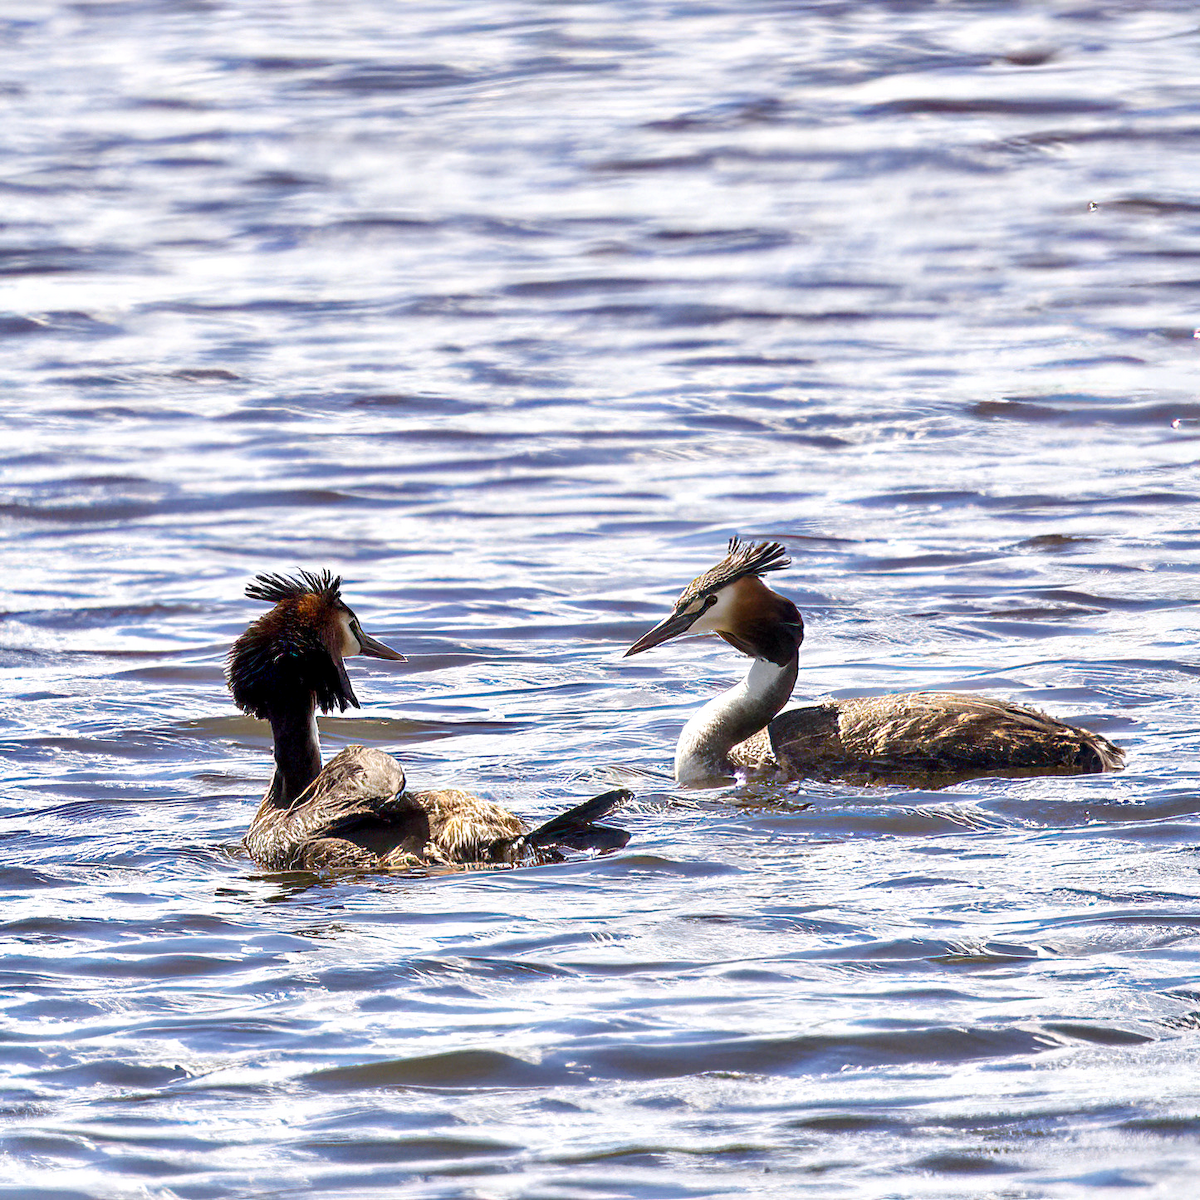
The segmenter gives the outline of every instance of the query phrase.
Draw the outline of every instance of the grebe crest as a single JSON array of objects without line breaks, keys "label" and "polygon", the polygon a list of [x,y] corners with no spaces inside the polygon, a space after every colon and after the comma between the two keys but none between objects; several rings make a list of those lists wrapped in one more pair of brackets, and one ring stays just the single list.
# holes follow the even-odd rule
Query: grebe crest
[{"label": "grebe crest", "polygon": [[803,619],[793,603],[766,586],[760,579],[763,573],[788,568],[792,562],[779,542],[743,543],[736,536],[729,540],[727,557],[685,586],[668,617],[636,641],[625,654],[635,654],[685,633],[716,633],[742,653],[783,667],[795,653],[804,637]]},{"label": "grebe crest", "polygon": [[356,614],[340,599],[341,578],[328,570],[317,573],[301,570],[294,578],[278,574],[260,574],[245,590],[246,597],[272,604],[271,610],[252,623],[235,642],[227,658],[227,680],[235,702],[244,713],[267,720],[271,711],[281,702],[308,691],[323,713],[361,707],[346,672],[344,658],[357,653],[402,662],[404,657],[363,632]]}]

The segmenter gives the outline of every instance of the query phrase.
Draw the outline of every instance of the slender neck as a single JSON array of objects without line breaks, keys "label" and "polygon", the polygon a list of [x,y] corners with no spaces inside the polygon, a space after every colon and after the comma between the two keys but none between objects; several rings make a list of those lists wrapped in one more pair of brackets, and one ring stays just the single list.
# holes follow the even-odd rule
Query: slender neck
[{"label": "slender neck", "polygon": [[755,659],[743,680],[708,703],[687,723],[677,744],[675,772],[677,782],[684,786],[702,786],[736,777],[736,768],[728,756],[732,748],[768,725],[790,697],[798,671],[798,648],[782,666],[760,658]]},{"label": "slender neck", "polygon": [[321,751],[315,713],[315,698],[310,691],[296,703],[285,706],[274,706],[268,711],[274,740],[275,773],[264,801],[278,807],[289,807],[321,771]]}]

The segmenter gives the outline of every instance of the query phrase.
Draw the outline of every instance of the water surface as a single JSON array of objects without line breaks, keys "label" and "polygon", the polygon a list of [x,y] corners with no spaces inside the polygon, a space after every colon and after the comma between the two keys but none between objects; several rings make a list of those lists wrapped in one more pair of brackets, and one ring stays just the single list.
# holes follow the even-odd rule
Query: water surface
[{"label": "water surface", "polygon": [[[265,6],[131,1],[12,7],[0,20],[2,363],[3,664],[3,1073],[0,1197],[47,1200],[441,1197],[1179,1197],[1200,1170],[1197,754],[1200,403],[1194,386],[1200,254],[1200,96],[1194,4],[466,3]],[[271,765],[265,727],[236,713],[223,687],[223,654],[259,606],[240,597],[250,576],[299,566],[335,568],[367,629],[405,652],[408,664],[352,663],[362,711],[322,722],[326,753],[356,741],[397,752],[414,782],[468,786],[533,818],[616,783],[637,791],[623,853],[534,870],[323,880],[260,873],[238,846]],[[951,687],[1033,704],[1104,731],[1130,754],[1119,776],[974,782],[936,793],[809,783],[688,795],[671,787],[673,743],[686,714],[742,670],[730,648],[710,638],[620,657],[734,534],[782,539],[795,565],[775,578],[807,620],[798,697]]]}]

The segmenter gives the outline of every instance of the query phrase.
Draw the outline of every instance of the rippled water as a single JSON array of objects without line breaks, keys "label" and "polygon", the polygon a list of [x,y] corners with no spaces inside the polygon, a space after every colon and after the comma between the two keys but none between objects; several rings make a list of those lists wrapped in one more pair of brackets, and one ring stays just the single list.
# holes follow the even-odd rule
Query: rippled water
[{"label": "rippled water", "polygon": [[[1189,1195],[1200,1165],[1197,566],[1200,562],[1200,416],[1195,370],[1200,254],[1200,38],[1194,3],[516,3],[285,5],[118,2],[8,6],[0,17],[2,362],[3,665],[3,1075],[0,1196],[36,1200],[288,1197],[1045,1197]],[[261,874],[238,846],[271,766],[264,726],[236,714],[223,687],[223,652],[259,607],[239,597],[250,575],[333,566],[366,627],[408,654],[408,665],[352,663],[363,712],[322,723],[327,752],[355,740],[396,751],[414,782],[465,785],[533,817],[616,782],[636,789],[625,852],[534,870],[330,880]],[[810,784],[696,795],[671,789],[673,742],[685,715],[742,667],[713,639],[619,657],[735,532],[784,540],[796,565],[773,580],[806,614],[800,697],[915,688],[978,689],[1082,720],[1128,748],[1119,776],[975,782],[937,793]]]}]

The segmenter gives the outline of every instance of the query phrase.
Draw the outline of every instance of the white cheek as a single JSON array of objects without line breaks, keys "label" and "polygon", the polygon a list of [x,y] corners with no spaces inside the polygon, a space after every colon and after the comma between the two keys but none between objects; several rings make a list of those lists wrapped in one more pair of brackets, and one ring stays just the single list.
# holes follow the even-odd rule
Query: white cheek
[{"label": "white cheek", "polygon": [[341,637],[341,654],[343,658],[362,653],[361,643],[352,631],[349,618],[343,615],[340,619]]},{"label": "white cheek", "polygon": [[710,633],[730,629],[734,606],[731,592],[727,589],[717,594],[716,600],[690,627],[691,633]]}]

